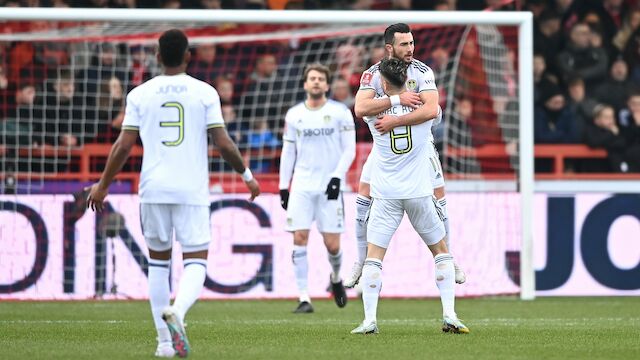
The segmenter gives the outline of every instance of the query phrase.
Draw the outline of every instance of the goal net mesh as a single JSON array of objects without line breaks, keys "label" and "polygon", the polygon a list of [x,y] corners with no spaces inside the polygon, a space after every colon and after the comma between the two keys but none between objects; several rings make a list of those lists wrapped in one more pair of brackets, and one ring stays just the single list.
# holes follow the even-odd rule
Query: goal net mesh
[{"label": "goal net mesh", "polygon": [[[110,282],[126,283],[128,274],[142,266],[144,245],[133,246],[131,234],[120,232],[118,215],[95,218],[95,233],[77,236],[99,239],[93,249],[76,250],[77,263],[67,245],[73,242],[75,220],[80,228],[87,229],[87,222],[72,195],[100,177],[111,145],[119,134],[127,92],[161,72],[155,55],[157,38],[162,31],[175,27],[186,29],[193,55],[187,73],[217,87],[227,129],[266,191],[277,192],[277,175],[285,112],[304,97],[301,78],[304,66],[315,61],[328,65],[333,71],[330,96],[352,108],[361,73],[384,56],[383,38],[384,25],[321,25],[199,24],[31,21],[3,23],[0,38],[0,153],[3,193],[64,194],[59,203],[65,219],[47,230],[63,235],[64,255],[55,247],[61,267],[70,269],[85,263],[95,263],[93,274],[57,275],[66,290],[79,275],[95,278],[96,286],[88,285],[85,293],[99,296],[114,289]],[[506,179],[515,181],[518,168],[518,68],[517,27],[412,24],[416,58],[430,66],[435,73],[445,120],[433,130],[447,179]],[[515,251],[519,250],[519,197],[509,195],[475,194],[472,200],[449,194],[450,209],[458,208],[454,249],[480,254],[492,247],[480,239],[492,239]],[[26,220],[5,215],[3,245],[13,250],[2,254],[30,265],[12,267],[5,273],[8,279],[24,278],[32,268],[28,259],[35,249],[20,236]],[[211,193],[246,193],[241,179],[210,147]],[[114,193],[135,193],[143,151],[134,150],[110,191]],[[347,179],[352,190],[357,188],[360,171],[371,147],[371,137],[365,123],[356,119],[358,153]],[[250,221],[235,219],[218,231],[221,238],[242,239],[241,230]],[[500,213],[486,213],[473,227],[463,228],[466,216],[473,217],[477,203]],[[504,293],[505,287],[489,279],[468,294]],[[499,255],[491,262],[510,261],[510,277],[517,278],[517,258]],[[487,261],[467,264],[468,270],[483,278]],[[32,197],[28,200],[42,212],[47,212],[46,200]],[[106,259],[125,250],[135,256],[124,255],[125,265]],[[106,223],[116,226],[109,237],[102,233]],[[242,246],[231,253],[256,250]],[[264,232],[264,239],[274,237],[274,232]],[[507,292],[518,292],[517,287],[506,286]],[[144,284],[128,284],[134,291]],[[128,202],[122,200],[127,211],[133,211]],[[38,229],[27,237],[38,239]],[[114,236],[125,240],[112,242]],[[225,264],[228,258],[216,258]],[[489,233],[477,235],[483,229]]]},{"label": "goal net mesh", "polygon": [[[2,161],[5,187],[15,182],[16,191],[22,193],[48,192],[59,189],[68,192],[78,188],[75,180],[87,182],[97,178],[105,163],[108,147],[118,135],[127,91],[161,72],[155,57],[157,35],[173,24],[27,22],[8,23],[0,37],[0,85],[4,85],[0,97],[2,116]],[[289,107],[303,99],[301,77],[304,66],[315,61],[327,64],[334,72],[330,96],[353,107],[353,95],[357,90],[360,74],[384,55],[382,35],[385,26],[309,25],[193,25],[188,27],[193,56],[187,73],[215,86],[221,95],[223,113],[228,130],[249,162],[252,170],[268,179],[277,173],[284,115]],[[431,66],[436,75],[445,121],[434,130],[443,159],[443,165],[450,178],[513,178],[517,168],[518,91],[517,74],[517,28],[490,26],[443,26],[413,25],[416,57]],[[242,183],[218,157],[211,156],[212,191],[242,192]],[[370,140],[368,129],[358,120],[357,135],[361,151],[349,178],[355,184]],[[141,163],[141,152],[134,152],[121,177],[125,188],[133,178]]]}]

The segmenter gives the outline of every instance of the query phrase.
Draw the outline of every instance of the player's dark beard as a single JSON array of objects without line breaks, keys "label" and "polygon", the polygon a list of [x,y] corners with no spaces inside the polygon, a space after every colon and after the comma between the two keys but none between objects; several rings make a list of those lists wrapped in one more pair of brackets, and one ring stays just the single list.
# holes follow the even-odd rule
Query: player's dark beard
[{"label": "player's dark beard", "polygon": [[308,95],[309,98],[313,100],[319,100],[323,98],[324,94],[325,93],[319,92],[321,93],[313,93],[309,92]]},{"label": "player's dark beard", "polygon": [[400,56],[394,51],[396,50],[392,48],[392,52],[391,56],[396,59],[400,60],[405,61],[404,59],[405,58]]}]

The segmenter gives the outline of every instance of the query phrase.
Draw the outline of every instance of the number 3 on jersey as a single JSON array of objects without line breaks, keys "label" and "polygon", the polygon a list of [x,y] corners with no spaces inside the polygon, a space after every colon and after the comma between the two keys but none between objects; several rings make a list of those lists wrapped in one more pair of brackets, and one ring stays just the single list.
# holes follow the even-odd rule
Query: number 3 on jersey
[{"label": "number 3 on jersey", "polygon": [[410,152],[412,149],[411,126],[405,126],[406,132],[397,134],[393,129],[390,133],[391,147],[392,152],[396,154],[404,154]]},{"label": "number 3 on jersey", "polygon": [[162,141],[163,144],[167,146],[178,146],[183,142],[184,138],[184,107],[178,102],[167,102],[162,105],[162,107],[167,108],[174,108],[178,110],[178,121],[164,121],[160,122],[160,127],[178,127],[179,132],[178,139],[173,141]]}]

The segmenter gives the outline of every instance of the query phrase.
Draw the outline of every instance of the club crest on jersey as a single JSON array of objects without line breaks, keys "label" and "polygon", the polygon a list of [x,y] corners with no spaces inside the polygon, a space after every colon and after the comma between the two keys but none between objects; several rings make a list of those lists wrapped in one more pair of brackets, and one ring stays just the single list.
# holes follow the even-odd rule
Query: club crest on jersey
[{"label": "club crest on jersey", "polygon": [[325,123],[329,123],[331,120],[331,116],[329,115],[325,115],[323,118],[323,119]]},{"label": "club crest on jersey", "polygon": [[406,88],[409,90],[415,90],[417,86],[417,81],[414,79],[408,79],[406,83]]},{"label": "club crest on jersey", "polygon": [[368,72],[365,72],[362,77],[361,81],[361,85],[368,86],[366,85],[370,85],[372,77],[372,74]]}]

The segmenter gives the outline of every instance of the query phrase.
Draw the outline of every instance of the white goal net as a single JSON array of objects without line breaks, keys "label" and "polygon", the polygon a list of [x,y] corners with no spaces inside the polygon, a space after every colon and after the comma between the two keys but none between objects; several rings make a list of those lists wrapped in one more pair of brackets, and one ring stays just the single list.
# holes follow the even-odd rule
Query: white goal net
[{"label": "white goal net", "polygon": [[[119,133],[127,91],[161,72],[155,57],[157,38],[162,31],[175,27],[184,28],[189,37],[193,56],[187,73],[215,86],[221,97],[224,118],[228,130],[266,191],[276,192],[279,157],[285,113],[289,107],[303,99],[301,76],[305,65],[316,61],[328,65],[333,71],[330,96],[352,108],[361,73],[384,56],[382,34],[388,23],[378,16],[370,21],[342,15],[322,18],[323,13],[300,13],[297,21],[278,12],[260,13],[225,12],[228,21],[209,19],[201,12],[178,11],[172,19],[168,13],[130,12],[118,22],[120,12],[110,10],[109,20],[74,18],[73,11],[63,17],[54,12],[49,22],[44,14],[27,21],[0,19],[4,30],[0,35],[0,79],[7,78],[0,105],[2,124],[0,152],[3,193],[8,194],[74,194],[99,177],[112,144]],[[450,13],[434,17],[426,14],[409,18],[416,47],[414,57],[429,65],[435,72],[445,119],[434,131],[448,180],[508,180],[516,194],[530,190],[530,168],[521,158],[531,151],[521,135],[521,113],[531,107],[523,106],[521,62],[523,47],[519,42],[525,17],[510,17],[506,14]],[[522,204],[526,197],[498,197],[505,200],[498,206],[501,216],[486,227],[517,253],[523,241]],[[210,156],[211,193],[235,193],[244,191],[242,181],[218,156]],[[111,192],[135,194],[143,150],[137,148],[132,154]],[[370,148],[370,135],[364,123],[357,121],[358,154],[349,176],[350,187],[355,189],[361,168]],[[520,277],[519,259],[512,254],[502,260],[512,280]],[[117,263],[97,262],[96,276],[106,276]],[[102,244],[94,251],[115,252],[116,248]],[[491,194],[484,194],[477,202],[491,204]],[[96,285],[96,293],[108,291],[106,285]],[[485,247],[468,239],[470,246]],[[467,234],[461,223],[460,234]],[[458,203],[469,205],[466,198]]]}]

